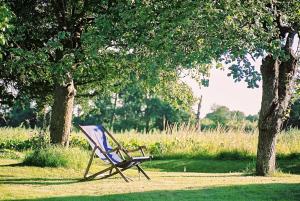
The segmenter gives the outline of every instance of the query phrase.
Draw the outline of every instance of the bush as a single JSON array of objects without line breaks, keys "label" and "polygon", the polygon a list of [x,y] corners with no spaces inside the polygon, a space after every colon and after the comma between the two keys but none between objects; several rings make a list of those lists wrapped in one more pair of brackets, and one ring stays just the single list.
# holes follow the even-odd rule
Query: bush
[{"label": "bush", "polygon": [[79,169],[77,168],[82,168],[86,165],[89,158],[89,156],[87,152],[86,151],[79,148],[64,148],[56,146],[51,146],[49,147],[43,148],[31,151],[27,153],[23,162],[24,165],[26,165],[44,167],[65,167]]},{"label": "bush", "polygon": [[89,148],[90,150],[90,146],[86,138],[82,135],[76,134],[77,133],[72,133],[70,137],[70,143],[69,141],[70,147],[80,147],[88,150]]}]

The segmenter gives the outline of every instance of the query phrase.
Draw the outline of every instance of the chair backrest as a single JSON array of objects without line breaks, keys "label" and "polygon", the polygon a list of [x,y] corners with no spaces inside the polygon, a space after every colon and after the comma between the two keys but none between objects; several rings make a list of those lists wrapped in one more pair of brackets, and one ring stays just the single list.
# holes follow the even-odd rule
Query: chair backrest
[{"label": "chair backrest", "polygon": [[[87,138],[88,141],[92,148],[93,149],[96,147],[94,146],[99,146],[103,151],[108,152],[112,150],[113,149],[109,143],[109,141],[107,137],[107,135],[103,127],[99,125],[90,125],[86,126],[80,126],[81,129]],[[110,152],[112,153],[107,153],[107,155],[114,164],[115,164],[119,163],[123,161],[120,157],[116,152]],[[103,155],[99,149],[96,149],[95,153],[99,158],[108,163],[109,163],[108,159]]]}]

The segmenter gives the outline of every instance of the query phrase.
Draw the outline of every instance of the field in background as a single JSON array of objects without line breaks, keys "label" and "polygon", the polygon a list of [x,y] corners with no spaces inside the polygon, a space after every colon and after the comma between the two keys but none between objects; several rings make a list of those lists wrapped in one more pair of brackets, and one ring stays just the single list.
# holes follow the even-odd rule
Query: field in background
[{"label": "field in background", "polygon": [[[138,133],[133,131],[120,133],[116,133],[115,136],[126,148],[133,148],[142,145],[146,145],[149,153],[157,159],[196,158],[200,158],[207,159],[211,158],[216,159],[234,159],[238,160],[243,159],[251,159],[255,158],[257,147],[257,142],[258,136],[257,132],[248,133],[243,131],[233,130],[226,131],[221,128],[214,130],[209,130],[200,133],[186,127],[183,127],[177,130],[173,130],[172,134],[168,134],[164,132]],[[19,128],[0,128],[0,149],[7,149],[21,151],[27,150],[33,148],[39,143],[38,131]],[[285,158],[289,159],[296,158],[300,158],[300,130],[289,130],[278,135],[276,148],[278,158]],[[87,149],[90,148],[82,133],[78,132],[72,132],[70,145]]]},{"label": "field in background", "polygon": [[[241,131],[235,131],[233,130],[225,131],[221,129],[207,131],[199,133],[192,130],[184,129],[175,131],[171,134],[158,133],[146,134],[140,134],[132,132],[128,132],[121,135],[115,135],[125,146],[133,146],[144,144],[147,146],[152,154],[160,158],[180,158],[184,157],[191,158],[208,158],[231,159],[249,159],[255,157],[257,150],[258,132],[249,133]],[[278,137],[276,146],[277,154],[280,158],[297,156],[300,152],[300,130],[292,130],[290,131],[281,133]]]}]

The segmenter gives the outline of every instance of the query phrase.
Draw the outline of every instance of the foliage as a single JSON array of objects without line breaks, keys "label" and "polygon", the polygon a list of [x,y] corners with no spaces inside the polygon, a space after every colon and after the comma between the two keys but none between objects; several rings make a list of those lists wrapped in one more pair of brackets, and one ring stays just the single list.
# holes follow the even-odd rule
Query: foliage
[{"label": "foliage", "polygon": [[[259,57],[262,48],[269,49],[268,39],[274,30],[271,26],[268,34],[263,34],[261,27],[266,20],[270,21],[271,13],[264,12],[265,2],[258,4],[249,1],[245,7],[242,3],[223,0],[218,6],[214,1],[182,2],[169,2],[165,1],[153,2],[120,2],[106,5],[106,3],[88,3],[82,6],[80,2],[72,3],[67,0],[64,11],[60,10],[59,5],[47,3],[42,7],[38,3],[31,5],[8,4],[19,18],[14,22],[17,26],[13,35],[22,50],[9,49],[16,59],[5,63],[7,69],[18,66],[17,78],[20,89],[28,94],[34,93],[42,97],[53,88],[53,83],[63,79],[67,71],[71,72],[79,91],[88,91],[92,89],[108,90],[115,90],[127,82],[127,78],[130,73],[134,73],[138,77],[142,77],[153,86],[159,82],[158,75],[180,66],[192,67],[205,74],[210,63],[214,60],[222,59],[223,55],[228,53],[244,67],[232,66],[232,75],[237,80],[244,79],[253,87],[259,79],[259,75],[246,61],[245,54],[254,50]],[[65,12],[66,18],[70,20],[66,31],[62,29],[60,21],[54,17],[56,12]],[[73,34],[77,34],[75,26],[82,26],[83,31],[79,33],[79,42],[70,48],[68,41],[75,40]],[[257,23],[247,26],[247,22],[251,22],[253,8],[257,8]],[[76,22],[77,16],[81,9],[86,21],[82,22]],[[36,35],[26,36],[26,30],[30,30]],[[88,23],[89,15],[97,17],[91,20],[95,23]],[[76,8],[72,16],[67,16],[72,8]],[[230,38],[237,33],[240,41]],[[21,12],[20,7],[26,8],[28,12]],[[224,27],[221,32],[216,31],[219,27]],[[246,23],[242,30],[238,28]],[[240,49],[242,42],[244,49]],[[96,6],[99,10],[94,10]],[[76,68],[72,68],[75,64]]]},{"label": "foliage", "polygon": [[26,101],[22,102],[18,101],[15,101],[14,105],[11,107],[7,115],[6,116],[7,124],[6,126],[12,127],[16,127],[23,126],[27,128],[29,128],[29,127],[33,129],[36,126],[37,122],[37,113],[36,109],[32,106],[31,105],[30,101]]},{"label": "foliage", "polygon": [[[133,75],[144,80],[149,85],[153,87],[162,80],[160,79],[170,72],[176,77],[176,69],[180,66],[184,67],[191,62],[186,55],[195,50],[188,46],[194,44],[194,41],[182,44],[182,36],[192,36],[180,31],[179,35],[171,35],[170,31],[179,23],[184,25],[184,22],[176,21],[168,26],[165,22],[174,16],[173,10],[167,6],[176,6],[163,1],[156,4],[144,2],[131,2],[127,1],[119,2],[99,2],[91,1],[83,3],[79,1],[65,1],[63,6],[60,2],[44,2],[36,1],[31,4],[6,1],[7,6],[13,11],[16,17],[13,23],[15,27],[14,31],[10,33],[10,46],[6,50],[9,54],[1,65],[4,74],[2,78],[10,83],[14,82],[13,87],[18,90],[18,99],[27,96],[36,100],[38,104],[43,104],[52,95],[55,85],[65,83],[67,75],[71,75],[79,94],[86,96],[109,91],[116,92],[121,87],[126,85],[129,76]],[[165,10],[164,14],[157,16],[160,10]],[[167,37],[163,44],[160,44],[163,37]],[[164,23],[166,27],[161,26],[160,23]],[[180,10],[184,5],[179,5]],[[182,16],[177,16],[178,21]],[[175,49],[177,53],[173,54]]]},{"label": "foliage", "polygon": [[[148,132],[151,130],[156,129],[163,130],[168,126],[172,126],[175,124],[187,123],[188,121],[192,121],[193,117],[192,106],[194,102],[193,94],[191,90],[188,86],[176,79],[168,81],[164,81],[157,86],[157,89],[150,89],[147,87],[143,86],[143,80],[137,80],[133,77],[126,87],[121,88],[119,93],[115,93],[99,96],[89,100],[93,105],[84,106],[80,109],[80,113],[74,119],[74,124],[97,124],[100,122],[105,125],[112,128],[116,131],[136,129],[136,130],[141,131],[145,130]],[[166,86],[161,86],[165,84],[170,84],[169,90],[165,90]]]},{"label": "foliage", "polygon": [[247,117],[246,115],[246,120],[247,120],[251,122],[257,122],[259,119],[258,115],[248,115]]},{"label": "foliage", "polygon": [[[232,77],[238,81],[243,79],[248,82],[250,87],[256,87],[260,77],[249,61],[249,53],[255,58],[263,55],[265,51],[282,57],[276,15],[268,0],[259,3],[252,1],[245,3],[241,1],[223,0],[218,3],[214,1],[199,1],[171,2],[167,1],[117,2],[91,2],[84,4],[80,2],[66,1],[65,5],[46,3],[42,7],[38,1],[31,5],[7,3],[17,17],[14,22],[16,30],[12,36],[19,49],[14,44],[12,48],[8,49],[13,59],[5,63],[7,70],[16,70],[17,87],[29,94],[35,93],[41,97],[53,89],[53,83],[63,81],[67,72],[72,74],[79,91],[87,91],[91,89],[110,90],[114,90],[125,83],[129,74],[133,73],[138,77],[142,77],[152,85],[158,82],[157,76],[172,69],[182,67],[193,67],[204,75],[212,61],[231,63],[236,62],[230,66]],[[300,5],[295,1],[287,2],[279,1],[273,6],[282,14],[286,24],[297,24],[299,17],[298,10]],[[56,18],[56,13],[64,13],[65,19]],[[69,20],[65,28],[60,20]],[[29,30],[34,34],[29,36],[25,32]],[[71,40],[74,45],[69,45]],[[80,30],[75,28],[80,26]],[[82,21],[78,20],[83,17]],[[18,66],[17,70],[14,66]]]},{"label": "foliage", "polygon": [[298,99],[294,101],[291,107],[289,117],[286,123],[286,127],[295,127],[300,128],[300,99]]},{"label": "foliage", "polygon": [[208,113],[205,117],[211,120],[216,123],[218,123],[223,126],[227,124],[229,120],[231,120],[233,117],[232,112],[225,106],[215,106],[212,108],[213,112],[212,113]]},{"label": "foliage", "polygon": [[2,52],[2,48],[5,44],[6,46],[7,36],[7,29],[9,29],[11,28],[10,21],[12,17],[12,14],[5,4],[4,5],[1,1],[0,3],[0,61],[1,61],[3,57]]},{"label": "foliage", "polygon": [[225,106],[220,106],[216,105],[212,107],[212,112],[207,114],[204,119],[201,120],[201,125],[202,129],[215,129],[219,127],[222,127],[228,129],[243,130],[248,132],[252,132],[256,130],[258,117],[257,115],[253,115],[245,116],[243,112],[237,111],[231,111]]},{"label": "foliage", "polygon": [[87,152],[81,149],[77,148],[70,148],[68,149],[61,147],[50,146],[45,148],[40,149],[36,149],[27,153],[26,154],[23,163],[25,165],[44,167],[65,167],[79,169],[79,168],[83,168],[86,164],[88,160],[89,156]]}]

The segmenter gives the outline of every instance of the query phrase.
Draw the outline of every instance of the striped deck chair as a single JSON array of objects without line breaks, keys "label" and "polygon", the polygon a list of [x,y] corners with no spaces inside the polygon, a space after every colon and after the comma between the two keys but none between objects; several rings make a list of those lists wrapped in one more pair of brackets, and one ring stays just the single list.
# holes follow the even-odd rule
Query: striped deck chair
[{"label": "striped deck chair", "polygon": [[[122,172],[133,167],[137,167],[139,174],[140,172],[149,180],[150,180],[149,176],[145,172],[140,166],[141,163],[145,161],[150,160],[150,157],[145,155],[143,150],[144,146],[141,146],[136,149],[132,150],[127,150],[121,146],[113,136],[112,134],[108,132],[105,128],[99,125],[89,125],[85,126],[80,126],[80,128],[86,136],[89,143],[93,149],[92,154],[85,172],[83,180],[90,180],[98,176],[101,176],[101,179],[110,177],[116,174],[120,174],[125,181],[129,183],[130,178],[126,177]],[[93,160],[95,154],[102,160],[106,163],[111,165],[105,169],[93,174],[89,176],[88,175],[89,170]],[[143,156],[139,157],[131,157],[128,152],[133,152],[135,151],[141,151]],[[108,137],[110,137],[112,141],[116,144],[116,148],[112,148],[112,147],[109,143]]]}]

